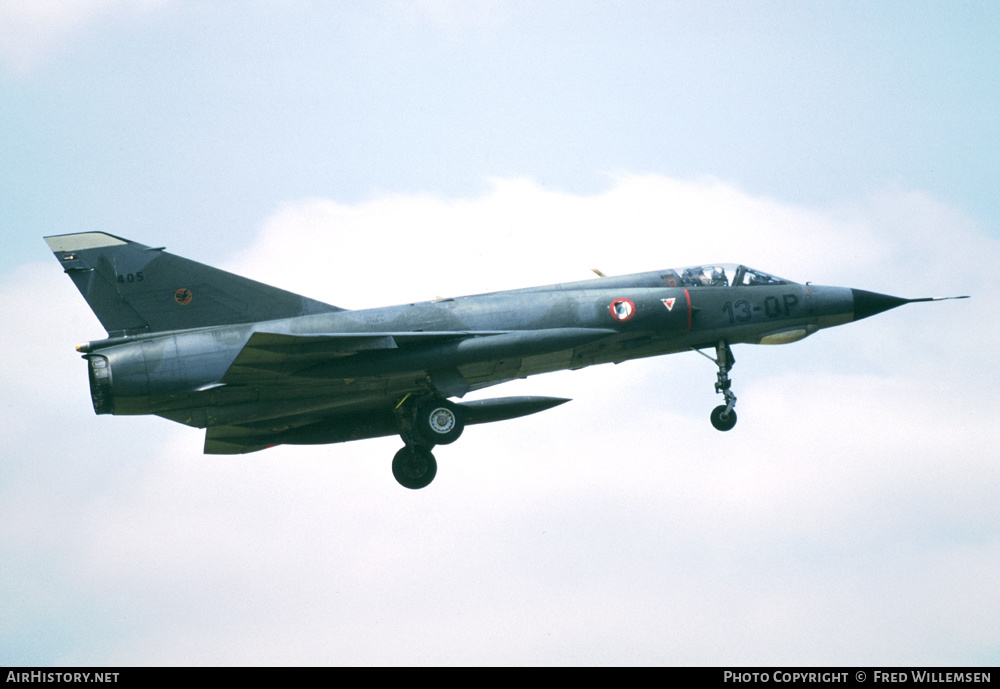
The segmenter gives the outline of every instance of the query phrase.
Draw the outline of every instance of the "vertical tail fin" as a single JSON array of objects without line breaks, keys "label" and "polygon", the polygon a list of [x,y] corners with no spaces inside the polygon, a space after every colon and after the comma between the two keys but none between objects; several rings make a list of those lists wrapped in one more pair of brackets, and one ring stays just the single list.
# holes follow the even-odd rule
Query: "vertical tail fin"
[{"label": "vertical tail fin", "polygon": [[161,248],[151,248],[101,231],[45,237],[45,240],[106,330],[112,336],[261,321],[342,310],[336,307],[167,253]]}]

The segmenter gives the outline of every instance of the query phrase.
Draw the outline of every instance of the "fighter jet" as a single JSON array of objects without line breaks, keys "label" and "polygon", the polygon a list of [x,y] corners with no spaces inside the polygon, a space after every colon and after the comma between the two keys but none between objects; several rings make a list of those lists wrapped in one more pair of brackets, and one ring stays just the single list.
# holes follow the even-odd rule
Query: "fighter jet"
[{"label": "fighter jet", "polygon": [[731,374],[734,344],[784,344],[801,340],[819,330],[859,320],[908,303],[961,297],[907,299],[856,289],[796,283],[743,265],[715,264],[610,277],[566,283],[363,310],[345,310],[103,232],[85,232],[44,238],[109,335],[77,346],[87,363],[91,396],[96,414],[153,415],[205,430],[205,454],[244,454],[283,444],[327,444],[398,434],[404,442],[391,464],[398,483],[413,490],[427,486],[437,473],[433,447],[455,442],[468,425],[511,419],[549,409],[570,400],[551,397],[509,397],[459,402],[467,393],[536,374],[694,350],[712,360],[717,368],[715,389],[724,399],[709,415],[714,428],[728,432],[737,422]]}]

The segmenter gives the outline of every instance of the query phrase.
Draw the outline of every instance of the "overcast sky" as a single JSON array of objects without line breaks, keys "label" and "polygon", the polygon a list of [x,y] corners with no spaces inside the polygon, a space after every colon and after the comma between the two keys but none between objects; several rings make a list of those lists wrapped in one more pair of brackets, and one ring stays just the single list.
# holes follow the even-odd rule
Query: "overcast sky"
[{"label": "overcast sky", "polygon": [[[213,3],[179,0],[5,0],[0,3],[0,319],[0,429],[0,665],[265,664],[958,664],[1000,664],[1000,488],[997,374],[1000,140],[1000,6],[990,2],[522,2],[494,1]],[[909,306],[784,347],[736,347],[740,425],[723,435],[710,427],[715,366],[694,353],[543,376],[475,394],[476,398],[530,393],[570,397],[574,402],[526,419],[469,428],[457,444],[438,448],[439,476],[425,491],[401,489],[389,472],[398,437],[318,447],[281,447],[237,457],[203,456],[203,432],[153,417],[96,417],[76,344],[105,334],[42,240],[43,235],[104,230],[351,309],[553,282],[709,262],[742,262],[796,281],[849,286],[912,297],[971,293],[973,300]]]}]

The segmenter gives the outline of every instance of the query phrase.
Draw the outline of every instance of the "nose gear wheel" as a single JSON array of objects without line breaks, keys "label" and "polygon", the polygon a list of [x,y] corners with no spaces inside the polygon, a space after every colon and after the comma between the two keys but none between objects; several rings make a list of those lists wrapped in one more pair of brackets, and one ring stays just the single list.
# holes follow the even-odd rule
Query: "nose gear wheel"
[{"label": "nose gear wheel", "polygon": [[737,421],[737,413],[733,410],[727,410],[727,405],[718,405],[712,412],[710,418],[713,427],[720,431],[727,431],[732,429],[735,425]]}]

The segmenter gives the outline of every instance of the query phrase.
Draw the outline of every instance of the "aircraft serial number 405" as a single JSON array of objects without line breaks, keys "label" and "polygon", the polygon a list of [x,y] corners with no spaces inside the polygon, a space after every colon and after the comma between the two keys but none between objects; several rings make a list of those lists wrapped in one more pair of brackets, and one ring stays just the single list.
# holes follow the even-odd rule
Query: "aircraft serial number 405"
[{"label": "aircraft serial number 405", "polygon": [[467,392],[540,373],[694,350],[718,364],[716,390],[725,400],[711,412],[711,423],[722,432],[733,428],[737,419],[730,377],[733,343],[780,344],[794,342],[824,328],[859,320],[907,303],[937,299],[905,299],[856,289],[799,284],[740,265],[713,265],[643,273],[351,312],[102,232],[88,232],[47,237],[46,242],[109,334],[107,338],[78,346],[88,363],[91,396],[96,414],[153,414],[206,431],[204,451],[210,454],[248,453],[280,444],[322,444],[399,434],[405,446],[392,459],[393,476],[406,488],[425,488],[438,469],[431,448],[457,441],[466,425],[506,420],[549,409],[569,400],[549,397],[514,397],[458,402]]}]

